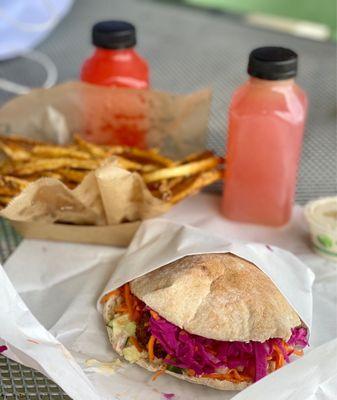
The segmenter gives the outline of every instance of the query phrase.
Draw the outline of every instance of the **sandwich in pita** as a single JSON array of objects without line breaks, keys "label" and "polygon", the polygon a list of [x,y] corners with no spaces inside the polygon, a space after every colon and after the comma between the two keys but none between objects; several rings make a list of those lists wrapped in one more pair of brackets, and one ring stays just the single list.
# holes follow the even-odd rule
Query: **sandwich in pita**
[{"label": "sandwich in pita", "polygon": [[291,357],[302,355],[304,347],[308,344],[307,337],[308,332],[297,314],[267,275],[253,264],[232,254],[227,253],[187,256],[151,272],[126,284],[102,297],[103,314],[112,346],[116,352],[130,362],[155,372],[154,380],[164,372],[183,380],[224,390],[240,390],[260,379],[289,362]]}]

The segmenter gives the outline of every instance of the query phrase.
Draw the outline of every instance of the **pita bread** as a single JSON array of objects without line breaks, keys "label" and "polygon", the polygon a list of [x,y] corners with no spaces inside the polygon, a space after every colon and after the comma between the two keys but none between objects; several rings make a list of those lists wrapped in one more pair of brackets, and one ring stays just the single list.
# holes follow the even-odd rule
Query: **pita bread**
[{"label": "pita bread", "polygon": [[131,291],[140,299],[165,319],[190,333],[213,339],[224,341],[256,341],[263,342],[274,337],[281,338],[287,341],[291,335],[291,328],[301,325],[300,318],[268,276],[253,264],[232,254],[210,254],[187,256],[149,273],[131,282]]},{"label": "pita bread", "polygon": [[[130,282],[131,292],[164,318],[190,333],[213,339],[225,341],[248,341],[253,340],[262,342],[273,337],[282,338],[287,341],[291,334],[291,329],[302,324],[298,316],[271,280],[259,269],[255,265],[232,254],[206,254],[202,255],[187,256]],[[246,382],[236,383],[207,378],[191,377],[185,374],[179,374],[166,370],[165,373],[189,382],[203,385],[222,390],[242,390],[250,384]],[[103,308],[103,318],[107,324],[114,317],[114,309],[119,301],[119,296],[117,295],[108,299]],[[140,359],[136,364],[152,372],[158,371],[164,363],[151,363],[145,359]],[[109,338],[113,348],[119,355],[123,356],[122,350],[112,334],[112,329],[107,326]]]}]

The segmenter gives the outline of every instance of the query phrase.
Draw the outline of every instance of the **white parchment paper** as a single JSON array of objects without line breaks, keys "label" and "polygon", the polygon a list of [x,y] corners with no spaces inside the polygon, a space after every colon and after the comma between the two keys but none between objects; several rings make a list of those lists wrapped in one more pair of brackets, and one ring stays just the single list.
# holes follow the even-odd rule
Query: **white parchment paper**
[{"label": "white parchment paper", "polygon": [[[75,400],[92,399],[154,400],[164,399],[166,394],[174,394],[173,400],[193,400],[197,399],[230,400],[274,399],[278,400],[335,399],[337,394],[337,341],[332,341],[336,336],[336,285],[337,269],[336,265],[313,254],[308,246],[307,230],[303,222],[301,208],[295,208],[292,222],[284,228],[276,229],[237,224],[224,220],[218,213],[219,198],[215,196],[199,195],[177,206],[166,215],[169,220],[190,223],[203,229],[207,236],[215,234],[220,242],[227,243],[233,239],[268,243],[275,252],[274,246],[280,246],[296,253],[316,275],[313,287],[313,318],[310,349],[303,358],[270,375],[239,394],[235,392],[221,392],[179,381],[167,375],[151,383],[151,374],[137,366],[125,365],[113,374],[112,369],[88,366],[86,360],[94,358],[102,362],[110,362],[116,357],[108,341],[102,317],[97,310],[96,303],[117,265],[123,265],[124,250],[100,246],[91,246],[24,240],[5,264],[6,275],[0,268],[0,336],[9,348],[6,355],[41,371],[49,376],[56,382]],[[295,258],[301,266],[295,272],[296,280],[311,279],[304,266]],[[289,302],[294,302],[290,293]]]},{"label": "white parchment paper", "polygon": [[133,239],[125,254],[118,263],[102,295],[138,277],[185,256],[206,253],[232,253],[253,263],[269,276],[298,314],[310,330],[312,317],[312,286],[314,275],[299,259],[289,252],[279,248],[264,244],[232,242],[228,239],[208,233],[198,228],[159,218],[143,222]]}]

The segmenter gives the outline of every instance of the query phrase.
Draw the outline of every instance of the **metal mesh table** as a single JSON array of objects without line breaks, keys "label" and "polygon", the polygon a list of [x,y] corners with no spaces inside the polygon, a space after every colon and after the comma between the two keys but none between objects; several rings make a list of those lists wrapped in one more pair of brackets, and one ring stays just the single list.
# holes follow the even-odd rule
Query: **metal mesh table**
[{"label": "metal mesh table", "polygon": [[69,399],[56,384],[46,378],[41,374],[34,371],[8,359],[1,357],[0,360],[0,395],[2,399],[7,400],[27,399],[30,400],[50,400]]},{"label": "metal mesh table", "polygon": [[[41,374],[31,369],[17,363],[0,355],[0,399],[7,400],[21,400],[25,399],[32,400],[45,400],[50,399],[54,400],[65,399],[69,399],[57,385]],[[6,221],[0,218],[0,254],[2,264],[19,243],[21,238]]]},{"label": "metal mesh table", "polygon": [[[245,79],[245,67],[249,51],[254,47],[273,44],[287,46],[296,50],[300,56],[299,82],[308,92],[311,106],[304,144],[296,201],[303,203],[314,197],[337,194],[336,75],[336,46],[331,43],[318,43],[273,32],[255,29],[223,14],[182,7],[177,5],[147,0],[96,0],[78,0],[69,14],[53,33],[38,49],[53,58],[59,72],[59,81],[76,79],[82,61],[90,52],[90,30],[93,23],[103,19],[126,19],[135,23],[138,29],[139,51],[150,61],[153,87],[181,93],[211,85],[214,90],[208,145],[220,154],[224,152],[224,139],[226,128],[226,111],[229,104],[231,92]],[[41,375],[0,356],[0,399],[68,399],[57,386]],[[0,63],[0,75],[27,85],[38,86],[43,78],[41,68],[26,60],[18,59]],[[17,245],[20,239],[4,221],[0,221],[0,236],[1,258],[3,262]],[[2,92],[0,96],[0,103],[10,99],[12,95]]]}]

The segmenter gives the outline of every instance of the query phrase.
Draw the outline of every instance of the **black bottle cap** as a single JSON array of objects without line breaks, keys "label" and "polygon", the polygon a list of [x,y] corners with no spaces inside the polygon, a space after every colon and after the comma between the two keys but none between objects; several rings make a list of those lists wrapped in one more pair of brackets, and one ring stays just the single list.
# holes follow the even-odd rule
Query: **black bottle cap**
[{"label": "black bottle cap", "polygon": [[254,50],[250,53],[248,67],[247,71],[249,75],[262,79],[271,80],[283,80],[295,77],[297,73],[298,57],[296,53],[290,49],[279,47],[262,47]]},{"label": "black bottle cap", "polygon": [[134,25],[124,21],[120,21],[112,20],[110,21],[102,21],[97,23],[93,26],[92,35],[92,40],[93,44],[97,47],[109,49],[122,49],[127,48],[134,47],[136,43],[136,31]]}]

